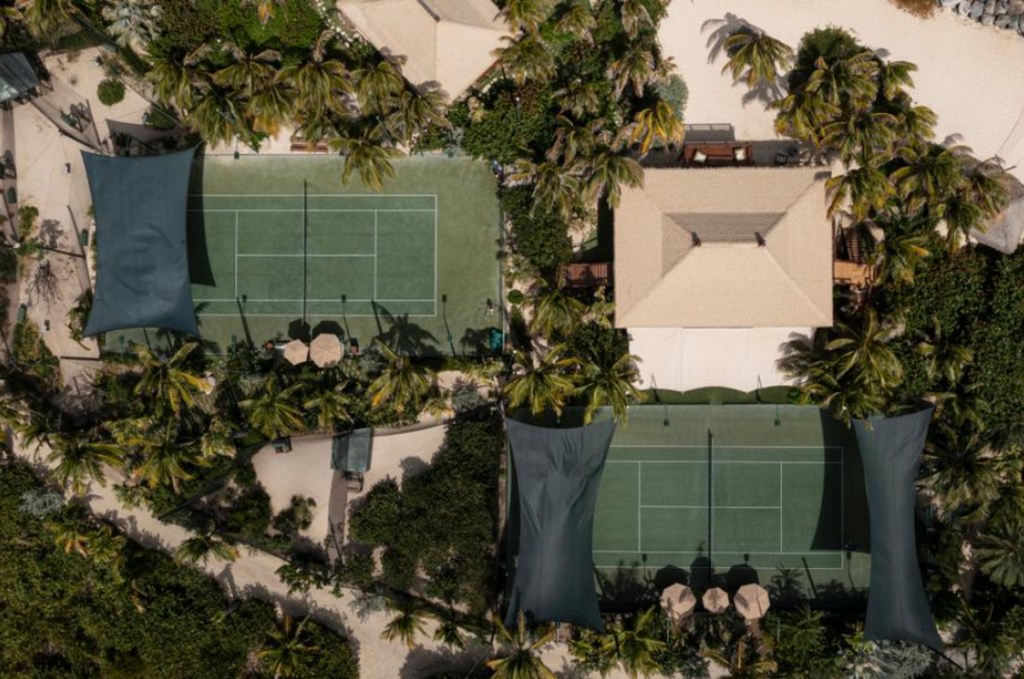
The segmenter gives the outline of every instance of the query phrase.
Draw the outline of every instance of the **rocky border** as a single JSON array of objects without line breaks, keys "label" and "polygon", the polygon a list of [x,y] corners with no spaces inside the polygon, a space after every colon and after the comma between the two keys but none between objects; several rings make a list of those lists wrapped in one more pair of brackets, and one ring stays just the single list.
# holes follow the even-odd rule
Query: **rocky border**
[{"label": "rocky border", "polygon": [[945,9],[953,11],[962,16],[986,25],[1017,32],[1024,37],[1024,0],[938,0],[940,5]]}]

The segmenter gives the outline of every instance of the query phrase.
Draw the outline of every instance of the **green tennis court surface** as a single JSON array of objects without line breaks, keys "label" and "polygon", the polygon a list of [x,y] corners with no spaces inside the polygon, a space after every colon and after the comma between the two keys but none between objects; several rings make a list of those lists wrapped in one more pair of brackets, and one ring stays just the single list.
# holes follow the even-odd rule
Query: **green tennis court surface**
[{"label": "green tennis court surface", "polygon": [[664,569],[685,572],[697,580],[737,571],[756,572],[758,581],[766,584],[782,569],[795,570],[808,595],[816,588],[858,590],[867,587],[869,573],[868,522],[862,472],[854,438],[840,426],[822,417],[819,409],[791,406],[641,406],[632,408],[628,425],[617,430],[602,477],[596,514],[593,546],[595,565],[603,576],[620,569],[637,569],[654,578]]},{"label": "green tennis court surface", "polygon": [[[301,329],[335,332],[365,348],[382,335],[395,348],[418,355],[473,354],[488,352],[493,329],[502,328],[498,261],[500,222],[493,175],[485,162],[439,157],[402,158],[395,161],[396,176],[379,193],[362,186],[357,177],[342,185],[342,158],[335,156],[206,156],[195,160],[189,197],[188,245],[192,291],[202,338],[218,352],[236,343],[287,339]],[[112,350],[127,340],[153,341],[153,334],[120,332],[107,339]]]},{"label": "green tennis court surface", "polygon": [[316,316],[374,317],[374,305],[386,308],[390,313],[418,317],[436,317],[440,301],[437,292],[437,194],[406,195],[303,194],[301,183],[297,194],[194,194],[190,201],[190,214],[203,222],[205,252],[198,252],[193,260],[206,258],[209,266],[205,273],[192,268],[197,284],[193,297],[204,317],[238,317],[238,302],[243,300],[246,317],[280,317],[286,322],[305,313]]}]

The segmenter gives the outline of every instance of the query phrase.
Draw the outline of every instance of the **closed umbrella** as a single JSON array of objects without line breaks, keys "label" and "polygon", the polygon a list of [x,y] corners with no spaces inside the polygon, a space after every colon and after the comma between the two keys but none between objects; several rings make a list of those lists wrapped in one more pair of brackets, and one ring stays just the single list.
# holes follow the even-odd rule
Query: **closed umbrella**
[{"label": "closed umbrella", "polygon": [[660,601],[662,607],[671,619],[680,620],[685,617],[692,611],[696,604],[696,598],[692,591],[688,586],[677,583],[669,586],[663,590]]},{"label": "closed umbrella", "polygon": [[305,362],[308,358],[309,348],[307,344],[301,340],[296,339],[289,342],[284,346],[283,355],[286,360],[294,365],[298,365]]},{"label": "closed umbrella", "polygon": [[723,589],[715,587],[707,590],[702,597],[702,601],[705,608],[712,613],[722,613],[729,607],[729,599],[727,594]]},{"label": "closed umbrella", "polygon": [[768,592],[764,588],[757,584],[748,584],[739,588],[734,597],[734,602],[737,610],[744,619],[749,620],[754,620],[763,617],[769,608],[770,604]]},{"label": "closed umbrella", "polygon": [[324,368],[337,364],[341,360],[343,353],[342,345],[337,335],[330,333],[323,333],[314,338],[310,346],[310,360],[319,367]]}]

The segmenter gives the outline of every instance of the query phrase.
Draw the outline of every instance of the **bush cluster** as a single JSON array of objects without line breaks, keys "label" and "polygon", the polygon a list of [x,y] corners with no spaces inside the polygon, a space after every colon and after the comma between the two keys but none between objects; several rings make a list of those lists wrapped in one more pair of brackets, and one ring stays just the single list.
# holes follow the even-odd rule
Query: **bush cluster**
[{"label": "bush cluster", "polygon": [[[26,511],[25,498],[44,492],[28,467],[20,465],[0,465],[0,606],[4,620],[0,628],[0,663],[4,676],[88,677],[92,676],[149,678],[168,677],[221,679],[248,675],[253,656],[277,624],[273,605],[249,599],[230,601],[215,581],[197,571],[176,565],[168,556],[127,543],[120,556],[103,563],[97,554],[89,558],[57,548],[51,526],[58,522],[86,533],[92,530],[92,521],[80,511],[67,507],[48,522],[41,515],[53,517],[53,512]],[[298,676],[342,679],[358,677],[358,660],[346,642],[329,629],[310,623],[303,643],[317,647],[318,652],[301,656]]]},{"label": "bush cluster", "polygon": [[100,102],[107,106],[112,106],[122,101],[125,95],[125,87],[122,81],[107,78],[101,81],[98,86],[97,95]]},{"label": "bush cluster", "polygon": [[462,602],[475,612],[486,610],[492,602],[499,461],[504,444],[500,418],[494,413],[462,415],[449,425],[443,446],[426,471],[405,481],[401,490],[393,479],[381,481],[371,489],[364,505],[354,511],[351,520],[351,535],[355,540],[374,547],[385,548],[382,559],[384,584],[397,590],[410,590],[418,569],[430,577],[455,584],[443,597]]}]

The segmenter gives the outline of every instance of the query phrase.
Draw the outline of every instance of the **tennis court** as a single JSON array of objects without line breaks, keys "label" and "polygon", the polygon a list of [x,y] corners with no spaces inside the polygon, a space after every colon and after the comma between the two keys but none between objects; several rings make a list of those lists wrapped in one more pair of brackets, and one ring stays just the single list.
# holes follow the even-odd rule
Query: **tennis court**
[{"label": "tennis court", "polygon": [[[188,206],[188,246],[192,293],[202,338],[216,351],[244,342],[255,345],[296,335],[296,329],[334,332],[365,347],[381,336],[399,350],[417,355],[476,354],[488,352],[494,330],[501,328],[499,249],[501,233],[494,178],[487,164],[463,158],[427,157],[396,159],[396,177],[386,180],[384,190],[376,193],[353,177],[347,185],[340,182],[343,159],[337,156],[203,156],[195,159]],[[108,339],[108,347],[125,346],[126,340],[153,341],[153,336],[127,331]]]},{"label": "tennis court", "polygon": [[805,587],[820,587],[835,582],[847,589],[867,588],[869,571],[868,522],[862,472],[854,438],[840,426],[828,421],[817,408],[764,405],[725,406],[643,406],[632,408],[628,425],[617,430],[604,470],[596,510],[593,548],[596,567],[605,574],[620,568],[638,568],[653,576],[663,568],[682,569],[697,577],[725,573],[737,568],[757,571],[759,581],[767,583],[780,568],[799,570]]},{"label": "tennis court", "polygon": [[205,253],[208,260],[211,280],[224,282],[209,290],[197,290],[194,299],[206,317],[238,316],[237,302],[243,301],[247,317],[280,317],[286,322],[301,315],[374,317],[374,303],[408,317],[434,317],[438,314],[437,275],[437,196],[433,194],[407,195],[305,194],[301,185],[295,194],[196,194],[191,197],[190,212],[203,219]]}]

